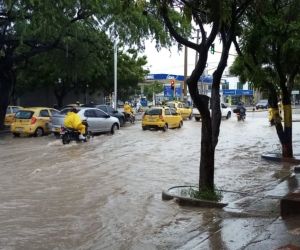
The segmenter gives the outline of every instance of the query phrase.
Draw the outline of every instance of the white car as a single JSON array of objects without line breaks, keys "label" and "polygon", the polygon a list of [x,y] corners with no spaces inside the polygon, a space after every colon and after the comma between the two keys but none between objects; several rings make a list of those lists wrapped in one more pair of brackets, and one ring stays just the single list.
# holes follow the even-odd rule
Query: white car
[{"label": "white car", "polygon": [[200,121],[201,117],[200,113],[198,109],[199,108],[195,108],[195,106],[192,110],[192,117],[194,117],[196,121]]},{"label": "white car", "polygon": [[[228,118],[230,118],[232,113],[232,109],[225,104],[223,103],[221,103],[221,114],[222,118],[230,119]],[[197,108],[193,108],[192,115],[195,119],[196,121],[200,121],[201,117],[201,116],[198,109]]]},{"label": "white car", "polygon": [[[92,134],[97,133],[109,132],[113,135],[116,129],[117,131],[120,127],[120,124],[118,118],[111,116],[105,112],[101,110],[96,108],[82,107],[78,107],[78,113],[80,116],[82,120],[86,120],[88,123],[88,131],[92,133]],[[60,130],[64,123],[64,121],[65,115],[73,108],[66,108],[62,110],[61,109],[60,113],[56,114],[51,117],[50,126],[52,133],[53,133],[57,136],[59,136]]]}]

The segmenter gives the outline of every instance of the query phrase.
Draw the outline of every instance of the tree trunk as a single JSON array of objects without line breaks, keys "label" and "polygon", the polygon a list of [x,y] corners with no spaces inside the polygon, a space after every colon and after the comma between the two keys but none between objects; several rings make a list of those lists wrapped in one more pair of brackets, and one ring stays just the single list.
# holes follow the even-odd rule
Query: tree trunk
[{"label": "tree trunk", "polygon": [[10,98],[11,94],[14,84],[14,77],[12,70],[8,68],[1,65],[0,66],[0,130],[4,128],[4,123],[6,112],[6,110],[10,102]]},{"label": "tree trunk", "polygon": [[200,171],[199,184],[199,190],[208,189],[214,190],[214,149],[212,141],[212,133],[211,120],[210,116],[207,116],[203,117],[202,115],[202,123],[201,144],[200,166],[199,173]]},{"label": "tree trunk", "polygon": [[292,112],[291,105],[289,104],[287,105],[283,105],[284,119],[284,136],[282,142],[282,157],[291,158],[293,157],[292,135]]}]

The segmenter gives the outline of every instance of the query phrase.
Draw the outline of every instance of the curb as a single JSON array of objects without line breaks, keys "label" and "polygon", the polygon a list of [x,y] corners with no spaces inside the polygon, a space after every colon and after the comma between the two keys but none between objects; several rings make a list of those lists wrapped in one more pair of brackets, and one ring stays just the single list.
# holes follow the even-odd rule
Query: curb
[{"label": "curb", "polygon": [[222,208],[228,205],[228,203],[225,203],[213,201],[198,199],[185,196],[183,196],[176,194],[176,195],[171,193],[170,191],[182,188],[190,188],[195,186],[175,186],[173,187],[172,187],[167,190],[162,191],[162,200],[170,200],[174,199],[177,201],[179,205],[183,205],[200,207],[215,208]]},{"label": "curb", "polygon": [[294,156],[293,158],[289,158],[283,157],[282,156],[280,153],[276,153],[268,152],[267,153],[263,153],[261,156],[261,158],[268,160],[279,162],[284,162],[300,164],[300,157],[298,156]]}]

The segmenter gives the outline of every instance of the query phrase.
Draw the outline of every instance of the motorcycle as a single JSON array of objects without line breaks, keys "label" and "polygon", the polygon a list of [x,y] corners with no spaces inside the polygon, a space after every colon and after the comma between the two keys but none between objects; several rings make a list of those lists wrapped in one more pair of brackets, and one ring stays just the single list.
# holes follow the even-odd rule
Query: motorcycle
[{"label": "motorcycle", "polygon": [[135,123],[135,116],[132,112],[131,114],[123,112],[125,117],[125,122],[130,122],[131,124]]},{"label": "motorcycle", "polygon": [[236,108],[238,109],[234,109],[233,112],[236,113],[237,116],[237,120],[240,121],[244,121],[246,117],[246,113],[244,112],[240,112],[240,109]]},{"label": "motorcycle", "polygon": [[68,128],[63,126],[61,128],[60,137],[61,135],[62,143],[64,144],[68,144],[72,141],[81,142],[87,142],[90,138],[90,134],[88,131],[88,125],[87,121],[83,121],[82,123],[86,126],[86,133],[84,134],[85,138],[86,139],[81,139],[79,138],[80,132],[77,130],[72,128]]},{"label": "motorcycle", "polygon": [[244,113],[240,114],[242,113],[239,112],[235,114],[237,114],[237,120],[240,121],[244,121],[246,117],[246,114]]}]

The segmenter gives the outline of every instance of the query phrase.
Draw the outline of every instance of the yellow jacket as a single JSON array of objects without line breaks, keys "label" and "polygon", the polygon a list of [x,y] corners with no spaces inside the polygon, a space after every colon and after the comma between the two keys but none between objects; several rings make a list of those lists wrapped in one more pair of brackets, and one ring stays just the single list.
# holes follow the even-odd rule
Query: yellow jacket
[{"label": "yellow jacket", "polygon": [[126,104],[124,106],[124,112],[127,113],[133,113],[133,111],[130,105]]},{"label": "yellow jacket", "polygon": [[80,126],[82,122],[80,116],[76,113],[72,112],[68,112],[64,120],[64,126],[71,128],[76,129]]}]

